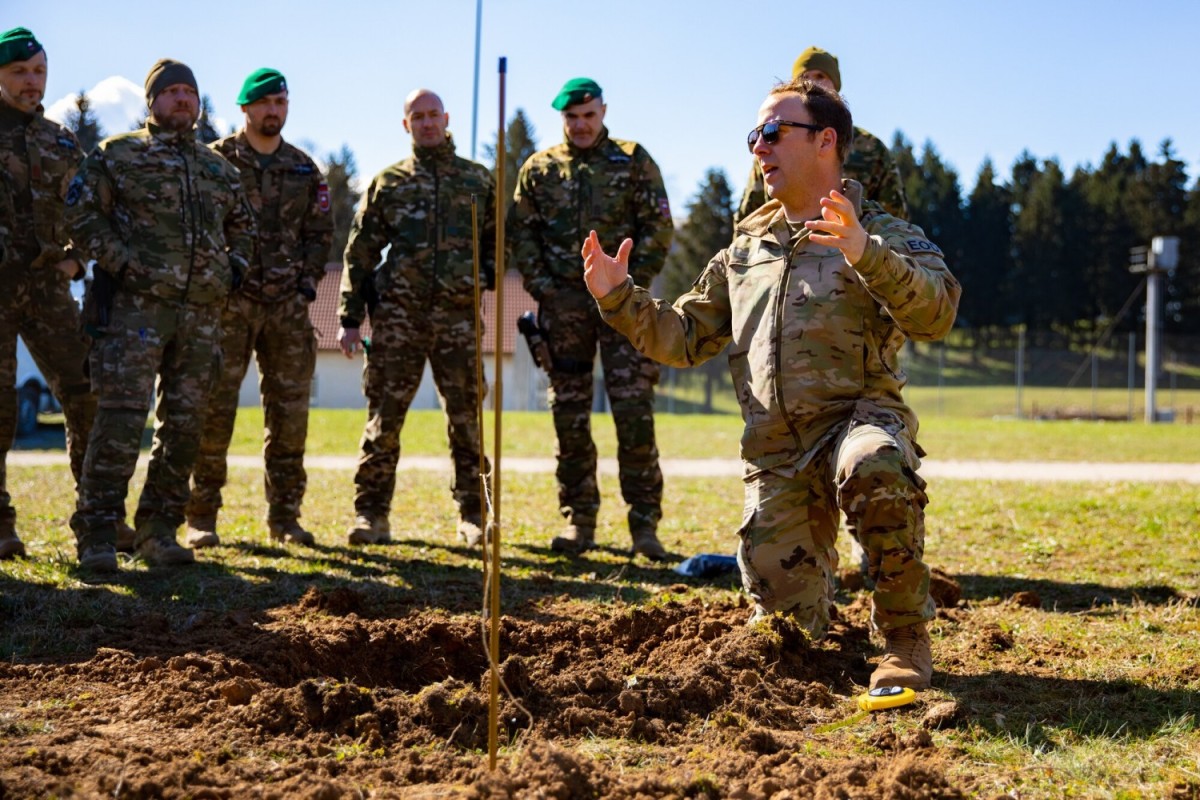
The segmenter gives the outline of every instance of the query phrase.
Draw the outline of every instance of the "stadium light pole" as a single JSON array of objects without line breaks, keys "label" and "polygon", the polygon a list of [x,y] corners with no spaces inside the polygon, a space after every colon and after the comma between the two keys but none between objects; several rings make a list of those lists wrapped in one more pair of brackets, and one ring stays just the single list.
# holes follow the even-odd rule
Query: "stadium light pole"
[{"label": "stadium light pole", "polygon": [[1136,247],[1131,249],[1131,260],[1130,271],[1134,273],[1145,273],[1147,277],[1146,312],[1145,414],[1144,418],[1147,423],[1159,422],[1156,406],[1156,386],[1159,369],[1159,356],[1161,333],[1162,289],[1163,275],[1174,271],[1178,264],[1179,246],[1179,237],[1171,236],[1153,237],[1150,247]]}]

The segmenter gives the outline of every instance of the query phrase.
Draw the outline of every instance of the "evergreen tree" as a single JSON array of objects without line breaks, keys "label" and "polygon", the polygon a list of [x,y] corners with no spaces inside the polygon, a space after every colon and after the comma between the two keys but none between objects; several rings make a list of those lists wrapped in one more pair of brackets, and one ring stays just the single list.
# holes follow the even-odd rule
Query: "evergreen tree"
[{"label": "evergreen tree", "polygon": [[1007,186],[997,184],[994,166],[989,158],[981,167],[976,183],[964,210],[964,236],[962,260],[951,268],[963,287],[959,310],[959,322],[975,330],[977,343],[987,343],[990,333],[998,326],[1008,324],[1009,304],[1008,299],[1012,294],[1012,195]]},{"label": "evergreen tree", "polygon": [[[505,145],[505,185],[501,194],[506,203],[511,202],[516,186],[519,169],[528,158],[537,151],[536,132],[523,109],[518,108],[507,126]],[[496,174],[496,159],[499,142],[497,137],[492,144],[484,144],[483,149],[484,157],[492,163],[493,178]]]},{"label": "evergreen tree", "polygon": [[331,213],[334,224],[334,237],[329,254],[329,261],[341,263],[361,192],[357,188],[357,166],[353,154],[347,145],[343,145],[339,153],[330,153],[325,159],[324,170],[330,193]]},{"label": "evergreen tree", "polygon": [[66,125],[78,138],[83,153],[89,153],[106,135],[92,108],[90,100],[82,88],[75,99],[75,108],[68,113],[66,119]]},{"label": "evergreen tree", "polygon": [[1014,236],[1016,257],[1014,305],[1034,334],[1036,343],[1045,341],[1045,335],[1055,328],[1069,325],[1077,320],[1082,309],[1079,273],[1072,268],[1076,262],[1072,246],[1077,240],[1067,222],[1078,218],[1082,204],[1077,201],[1076,193],[1068,186],[1060,166],[1055,160],[1047,160],[1038,176],[1030,185],[1025,205],[1016,221]]},{"label": "evergreen tree", "polygon": [[671,300],[687,292],[713,255],[730,244],[733,233],[734,202],[731,188],[723,171],[719,169],[709,169],[695,197],[688,203],[686,220],[676,233],[675,239],[662,273],[662,295]]},{"label": "evergreen tree", "polygon": [[212,118],[214,113],[211,101],[208,95],[202,95],[200,106],[200,114],[196,126],[196,135],[198,140],[206,145],[221,139],[221,134],[216,128]]}]

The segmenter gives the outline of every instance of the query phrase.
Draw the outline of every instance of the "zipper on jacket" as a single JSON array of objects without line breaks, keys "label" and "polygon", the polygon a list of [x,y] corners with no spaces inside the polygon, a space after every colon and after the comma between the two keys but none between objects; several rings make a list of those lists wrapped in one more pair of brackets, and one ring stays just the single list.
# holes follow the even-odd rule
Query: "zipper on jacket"
[{"label": "zipper on jacket", "polygon": [[799,235],[788,250],[787,259],[782,269],[777,292],[774,313],[776,329],[775,342],[775,351],[773,355],[774,374],[772,384],[772,388],[777,405],[799,453],[804,453],[801,437],[795,426],[781,389],[783,363],[782,362],[784,319],[788,287],[793,262],[804,241]]}]

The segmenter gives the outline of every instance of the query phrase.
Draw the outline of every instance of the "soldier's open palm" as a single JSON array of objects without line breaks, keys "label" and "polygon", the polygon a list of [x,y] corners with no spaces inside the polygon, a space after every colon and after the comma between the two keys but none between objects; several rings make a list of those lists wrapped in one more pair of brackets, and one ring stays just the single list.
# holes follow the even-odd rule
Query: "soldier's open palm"
[{"label": "soldier's open palm", "polygon": [[628,276],[629,257],[633,246],[632,240],[628,238],[621,242],[615,258],[607,255],[602,249],[596,232],[592,230],[584,243],[581,253],[584,260],[584,280],[591,294],[598,299],[605,296],[625,282]]}]

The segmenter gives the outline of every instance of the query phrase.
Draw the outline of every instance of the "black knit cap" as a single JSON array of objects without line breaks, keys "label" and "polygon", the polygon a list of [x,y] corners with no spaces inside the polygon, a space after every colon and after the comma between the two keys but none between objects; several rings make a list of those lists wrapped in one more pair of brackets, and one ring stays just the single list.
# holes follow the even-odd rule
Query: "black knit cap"
[{"label": "black knit cap", "polygon": [[152,105],[158,94],[171,85],[180,84],[188,85],[198,92],[198,86],[192,70],[186,65],[181,62],[165,58],[157,61],[151,69],[146,78],[145,87],[147,104]]}]

